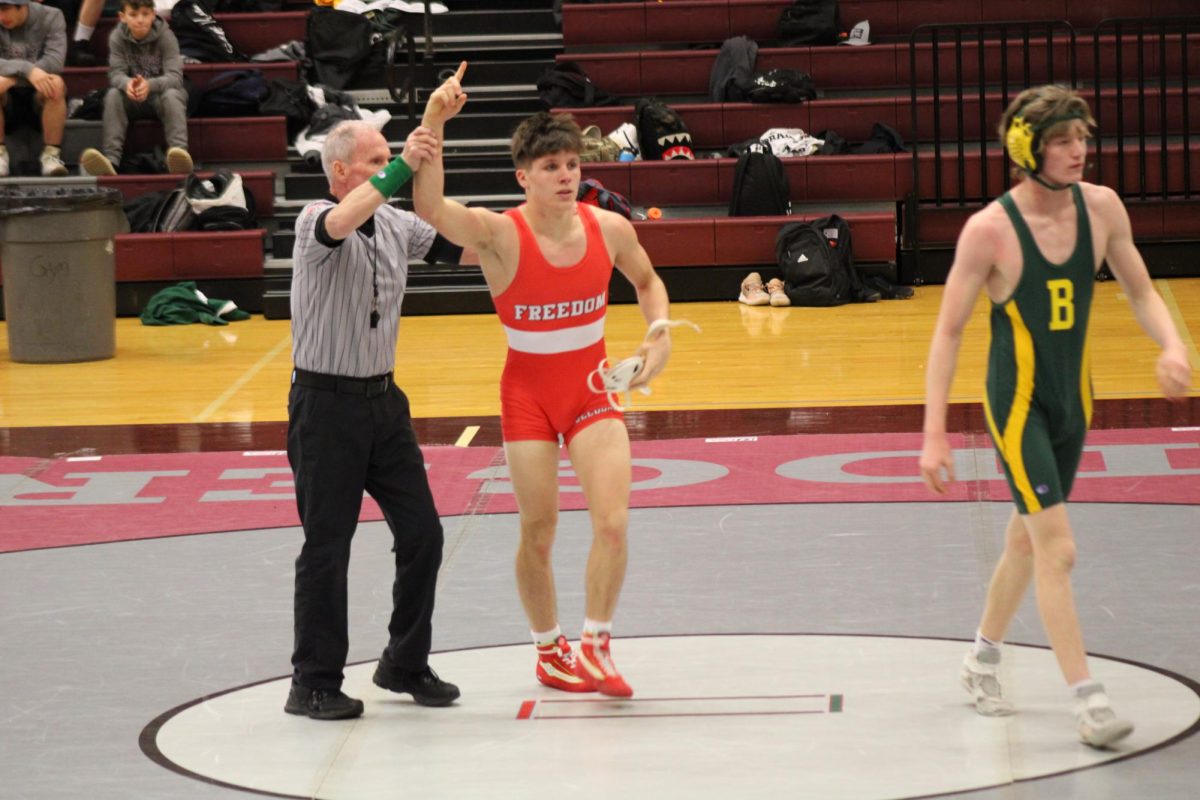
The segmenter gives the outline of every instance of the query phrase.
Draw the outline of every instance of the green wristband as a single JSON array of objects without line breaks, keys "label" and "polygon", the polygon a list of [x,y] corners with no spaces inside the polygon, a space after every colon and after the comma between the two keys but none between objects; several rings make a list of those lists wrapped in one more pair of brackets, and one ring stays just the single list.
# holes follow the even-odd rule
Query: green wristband
[{"label": "green wristband", "polygon": [[397,156],[384,168],[370,178],[370,183],[382,194],[385,199],[393,196],[412,176],[412,171],[402,157]]}]

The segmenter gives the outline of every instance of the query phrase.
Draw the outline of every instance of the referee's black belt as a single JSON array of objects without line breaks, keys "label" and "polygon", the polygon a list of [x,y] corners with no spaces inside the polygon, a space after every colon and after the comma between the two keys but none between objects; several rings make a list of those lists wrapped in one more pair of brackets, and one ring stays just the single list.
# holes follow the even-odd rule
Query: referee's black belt
[{"label": "referee's black belt", "polygon": [[307,387],[349,394],[363,395],[369,398],[384,394],[393,383],[393,376],[391,372],[381,375],[364,378],[356,378],[313,372],[297,368],[293,370],[293,383]]}]

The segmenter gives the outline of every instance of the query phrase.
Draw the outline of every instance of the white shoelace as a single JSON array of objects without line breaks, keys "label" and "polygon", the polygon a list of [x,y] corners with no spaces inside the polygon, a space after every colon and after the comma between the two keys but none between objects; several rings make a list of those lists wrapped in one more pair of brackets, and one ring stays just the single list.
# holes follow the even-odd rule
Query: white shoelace
[{"label": "white shoelace", "polygon": [[[587,383],[592,392],[606,394],[611,405],[617,410],[622,412],[628,409],[631,398],[630,384],[641,372],[645,364],[645,358],[640,355],[635,355],[611,365],[608,358],[601,360],[597,368],[588,374]],[[642,343],[648,343],[665,330],[682,325],[688,325],[697,332],[701,332],[700,326],[687,320],[658,319],[650,325]],[[650,386],[640,386],[637,391],[645,395],[651,394]],[[620,393],[625,393],[627,398],[623,406],[620,401]]]}]

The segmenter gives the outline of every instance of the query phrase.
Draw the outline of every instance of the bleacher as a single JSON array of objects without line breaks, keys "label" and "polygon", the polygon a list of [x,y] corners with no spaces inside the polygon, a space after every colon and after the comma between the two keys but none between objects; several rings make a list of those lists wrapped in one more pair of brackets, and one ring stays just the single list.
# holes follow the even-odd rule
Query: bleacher
[{"label": "bleacher", "polygon": [[[1200,274],[1195,256],[1200,250],[1200,82],[1184,78],[1200,74],[1200,22],[1164,32],[1161,49],[1153,29],[1140,38],[1136,24],[1098,26],[1111,17],[1139,17],[1153,21],[1195,11],[1188,3],[1117,0],[996,3],[929,0],[844,0],[838,4],[843,30],[864,19],[870,22],[871,44],[864,46],[784,46],[775,30],[785,0],[680,0],[671,3],[643,2],[565,5],[564,50],[555,60],[577,62],[600,89],[623,98],[622,105],[569,109],[582,122],[606,133],[634,119],[634,99],[657,95],[680,114],[693,138],[697,161],[584,164],[584,175],[628,196],[635,207],[658,206],[664,217],[638,227],[663,239],[662,227],[693,230],[706,215],[719,241],[723,227],[740,222],[727,217],[736,159],[727,156],[728,148],[773,128],[799,128],[814,135],[831,128],[850,141],[866,139],[876,121],[893,127],[917,153],[783,157],[794,211],[813,216],[838,213],[852,224],[857,259],[898,281],[912,283],[944,280],[955,239],[965,217],[1008,188],[1008,169],[994,130],[1003,107],[1026,85],[1074,80],[1102,123],[1092,179],[1115,187],[1127,198],[1136,235],[1155,275]],[[785,67],[812,74],[819,98],[798,104],[721,103],[709,100],[709,76],[723,38],[747,35],[759,44],[755,72]],[[660,268],[704,263],[715,250],[708,236],[680,234],[655,262]],[[723,248],[716,264],[773,266],[773,249],[735,236],[746,257]],[[671,284],[673,297],[705,296],[703,287],[690,289],[682,271]],[[790,216],[774,221],[755,220],[769,242]],[[875,241],[881,216],[893,221],[890,242]],[[1121,174],[1136,174],[1136,196],[1122,183]],[[728,270],[722,287],[737,286],[737,270]],[[964,22],[966,27],[929,27]]]},{"label": "bleacher", "polygon": [[[1011,0],[841,0],[842,27],[866,18],[871,24],[871,45],[788,47],[777,40],[777,20],[789,0],[672,0],[668,2],[564,3],[560,35],[552,23],[551,0],[513,0],[500,16],[486,0],[460,0],[432,20],[434,55],[417,73],[420,103],[445,71],[468,57],[469,108],[451,125],[446,150],[447,192],[462,201],[503,210],[522,201],[507,154],[507,135],[522,117],[539,109],[534,82],[555,60],[577,61],[600,87],[623,98],[620,106],[570,109],[583,125],[596,124],[606,133],[633,118],[633,101],[652,94],[668,101],[685,119],[700,157],[696,161],[588,163],[583,173],[628,196],[636,209],[661,208],[663,218],[635,220],[641,241],[677,300],[732,298],[746,271],[772,268],[776,231],[789,221],[837,213],[851,223],[858,264],[901,282],[940,281],[964,216],[1006,188],[1007,170],[993,130],[1000,111],[1028,77],[1036,84],[1056,65],[1056,79],[1065,80],[1063,52],[1073,55],[1077,84],[1096,108],[1102,125],[1095,179],[1120,188],[1128,201],[1136,235],[1155,275],[1197,274],[1200,248],[1200,80],[1184,85],[1178,75],[1200,75],[1200,28],[1164,37],[1165,54],[1139,47],[1135,29],[1097,28],[1104,19],[1139,15],[1151,20],[1192,13],[1191,0]],[[289,146],[282,117],[190,119],[189,148],[200,169],[234,168],[255,198],[262,229],[255,231],[121,235],[116,248],[119,314],[135,314],[156,289],[187,278],[209,283],[212,295],[233,298],[245,309],[286,317],[294,218],[301,206],[325,192],[324,176]],[[865,139],[877,121],[895,128],[918,153],[784,158],[794,210],[791,217],[728,217],[735,161],[726,150],[775,126],[837,131],[850,142]],[[707,80],[722,39],[748,35],[760,44],[756,70],[794,68],[812,74],[819,98],[800,104],[710,103]],[[405,314],[491,310],[479,270],[412,264]],[[216,15],[236,46],[250,55],[304,36],[308,4],[287,0],[281,12]],[[395,116],[383,131],[396,151],[414,123],[378,80],[354,92],[364,108],[388,108]],[[924,25],[1034,19],[1047,23],[1024,37],[985,31],[935,31],[936,40],[910,38]],[[180,183],[177,175],[72,178],[72,182],[117,186],[127,198]],[[297,77],[295,62],[189,65],[185,72],[199,86],[225,70],[254,66],[270,77]],[[70,121],[63,156],[73,166],[83,148],[99,144],[100,122]],[[65,76],[72,96],[106,85],[104,67],[69,68]],[[157,122],[132,124],[127,151],[162,145]],[[105,17],[92,40],[100,56],[114,21]],[[614,300],[632,298],[622,281],[613,281]],[[1074,38],[1050,23],[1069,22]]]}]

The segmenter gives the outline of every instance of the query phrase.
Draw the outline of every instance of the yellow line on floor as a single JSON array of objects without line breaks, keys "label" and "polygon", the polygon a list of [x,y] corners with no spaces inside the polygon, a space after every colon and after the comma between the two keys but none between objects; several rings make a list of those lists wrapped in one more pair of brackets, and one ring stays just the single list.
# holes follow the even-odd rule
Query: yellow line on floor
[{"label": "yellow line on floor", "polygon": [[467,447],[478,432],[480,428],[478,425],[466,426],[455,444],[456,447]]},{"label": "yellow line on floor", "polygon": [[231,398],[256,376],[264,367],[272,361],[285,349],[291,345],[291,336],[290,331],[281,341],[249,368],[220,395],[191,421],[198,423],[207,421]]},{"label": "yellow line on floor", "polygon": [[1166,279],[1157,279],[1155,283],[1169,311],[1179,333],[1186,347],[1190,364],[1193,370],[1200,370],[1200,353],[1179,307],[1169,283]]}]

